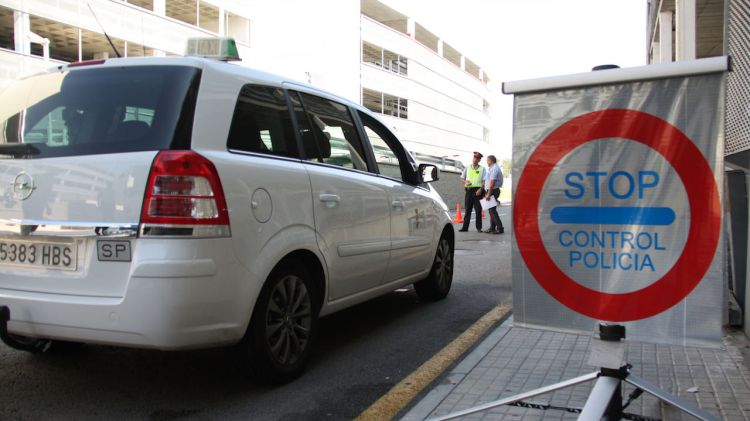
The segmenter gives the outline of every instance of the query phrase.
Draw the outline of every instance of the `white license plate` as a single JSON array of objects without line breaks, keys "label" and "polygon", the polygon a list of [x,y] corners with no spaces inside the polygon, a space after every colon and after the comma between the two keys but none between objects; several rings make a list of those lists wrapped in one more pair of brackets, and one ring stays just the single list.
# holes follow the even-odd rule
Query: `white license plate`
[{"label": "white license plate", "polygon": [[0,266],[10,266],[34,268],[42,268],[71,271],[77,270],[77,250],[76,243],[72,241],[32,240],[27,240],[4,238],[0,238]]}]

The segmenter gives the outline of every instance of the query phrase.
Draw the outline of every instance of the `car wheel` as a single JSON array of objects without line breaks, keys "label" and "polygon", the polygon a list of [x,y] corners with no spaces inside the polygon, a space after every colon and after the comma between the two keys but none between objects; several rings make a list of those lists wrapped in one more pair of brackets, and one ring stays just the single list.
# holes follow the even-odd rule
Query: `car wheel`
[{"label": "car wheel", "polygon": [[414,284],[415,291],[421,299],[432,301],[445,298],[450,290],[452,281],[454,262],[454,256],[453,243],[449,237],[444,234],[440,239],[431,271],[427,278]]},{"label": "car wheel", "polygon": [[305,267],[296,262],[288,262],[273,273],[262,290],[256,304],[248,331],[242,345],[249,357],[249,367],[254,378],[263,383],[281,384],[292,380],[302,373],[310,356],[312,346],[318,330],[318,313],[312,281]]}]

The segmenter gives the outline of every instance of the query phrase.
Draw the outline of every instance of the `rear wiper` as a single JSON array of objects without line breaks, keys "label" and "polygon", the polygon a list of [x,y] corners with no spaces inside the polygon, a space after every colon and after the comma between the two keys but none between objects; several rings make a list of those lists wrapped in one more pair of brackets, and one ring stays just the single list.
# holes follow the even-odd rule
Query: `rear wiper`
[{"label": "rear wiper", "polygon": [[15,158],[21,158],[36,155],[40,153],[39,149],[31,144],[19,143],[7,143],[5,144],[0,144],[0,155],[9,155]]}]

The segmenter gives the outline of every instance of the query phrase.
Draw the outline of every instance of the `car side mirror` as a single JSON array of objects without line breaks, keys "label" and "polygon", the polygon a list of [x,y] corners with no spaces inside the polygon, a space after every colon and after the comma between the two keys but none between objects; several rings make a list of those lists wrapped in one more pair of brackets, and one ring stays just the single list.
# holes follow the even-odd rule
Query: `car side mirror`
[{"label": "car side mirror", "polygon": [[419,164],[418,170],[419,180],[420,183],[428,183],[436,181],[439,179],[439,171],[437,166],[432,164]]}]

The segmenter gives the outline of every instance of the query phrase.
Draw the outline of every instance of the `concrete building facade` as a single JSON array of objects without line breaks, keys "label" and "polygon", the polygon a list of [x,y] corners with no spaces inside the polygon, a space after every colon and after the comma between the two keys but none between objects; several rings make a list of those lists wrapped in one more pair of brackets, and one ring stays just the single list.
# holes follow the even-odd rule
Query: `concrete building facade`
[{"label": "concrete building facade", "polygon": [[280,74],[315,85],[362,104],[381,114],[418,160],[439,163],[446,169],[460,169],[473,150],[488,151],[491,133],[489,77],[483,69],[414,19],[376,0],[330,0],[324,1],[280,0],[0,0],[0,89],[16,78],[65,62],[114,57],[115,53],[104,34],[105,29],[121,56],[184,55],[187,38],[226,36],[235,38],[243,65]]},{"label": "concrete building facade", "polygon": [[750,258],[748,243],[750,224],[748,187],[750,183],[750,46],[750,0],[649,0],[649,34],[648,56],[651,64],[729,55],[731,68],[727,78],[724,133],[726,212],[725,224],[728,242],[729,259],[727,275],[727,287],[729,307],[728,322],[734,324],[744,324],[746,333],[750,334],[750,290],[747,286],[750,274],[747,263]]}]

